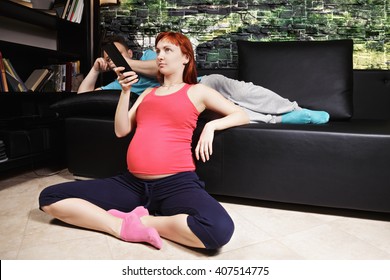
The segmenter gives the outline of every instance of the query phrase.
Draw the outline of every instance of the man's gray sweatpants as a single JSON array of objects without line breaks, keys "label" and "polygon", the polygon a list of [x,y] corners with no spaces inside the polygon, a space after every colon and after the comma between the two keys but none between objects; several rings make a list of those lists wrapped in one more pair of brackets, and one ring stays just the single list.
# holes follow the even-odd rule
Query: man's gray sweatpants
[{"label": "man's gray sweatpants", "polygon": [[299,109],[297,102],[292,102],[270,90],[252,83],[231,79],[219,74],[213,74],[202,76],[200,83],[208,86],[217,91],[225,97],[241,107],[248,115],[251,122],[257,122],[274,123],[282,121],[280,115]]}]

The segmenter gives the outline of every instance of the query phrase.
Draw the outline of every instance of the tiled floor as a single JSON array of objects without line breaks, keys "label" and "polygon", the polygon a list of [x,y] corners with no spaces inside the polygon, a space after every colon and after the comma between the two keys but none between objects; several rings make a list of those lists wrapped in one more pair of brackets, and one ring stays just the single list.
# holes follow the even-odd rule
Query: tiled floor
[{"label": "tiled floor", "polygon": [[[231,215],[236,225],[236,230],[231,241],[216,254],[206,254],[202,251],[190,249],[165,240],[161,251],[147,245],[127,243],[105,234],[72,227],[53,219],[38,209],[38,196],[41,190],[47,186],[59,182],[73,180],[72,176],[66,169],[53,176],[39,176],[30,171],[5,175],[0,175],[0,260],[51,259],[72,259],[76,260],[87,259],[119,260],[132,259],[165,259],[200,260],[213,259],[217,260],[240,259],[293,260],[390,260],[390,215],[308,207],[282,204],[218,198]],[[42,174],[52,172],[46,168],[35,171]]]}]

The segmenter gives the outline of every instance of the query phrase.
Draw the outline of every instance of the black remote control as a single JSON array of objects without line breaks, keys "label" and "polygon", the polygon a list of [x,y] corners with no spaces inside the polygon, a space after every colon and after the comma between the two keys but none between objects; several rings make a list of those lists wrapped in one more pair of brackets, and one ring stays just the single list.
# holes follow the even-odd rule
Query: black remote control
[{"label": "black remote control", "polygon": [[104,46],[103,45],[103,50],[107,53],[109,57],[114,63],[116,67],[119,67],[122,66],[126,68],[121,72],[125,72],[132,71],[132,69],[125,59],[124,58],[114,43],[110,43]]}]

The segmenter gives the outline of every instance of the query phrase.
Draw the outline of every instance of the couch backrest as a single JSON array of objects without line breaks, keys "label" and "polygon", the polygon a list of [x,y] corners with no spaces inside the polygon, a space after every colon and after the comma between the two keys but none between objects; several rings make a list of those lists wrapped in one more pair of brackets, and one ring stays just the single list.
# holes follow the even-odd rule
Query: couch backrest
[{"label": "couch backrest", "polygon": [[340,120],[352,118],[353,112],[353,40],[332,40],[328,41],[298,41],[276,42],[261,42],[237,41],[238,51],[238,79],[251,82],[267,88],[292,101],[297,101],[300,106],[310,109],[327,111],[330,115],[332,120]]},{"label": "couch backrest", "polygon": [[354,70],[354,95],[353,99],[354,103],[354,112],[353,119],[373,119],[390,120],[390,70]]}]

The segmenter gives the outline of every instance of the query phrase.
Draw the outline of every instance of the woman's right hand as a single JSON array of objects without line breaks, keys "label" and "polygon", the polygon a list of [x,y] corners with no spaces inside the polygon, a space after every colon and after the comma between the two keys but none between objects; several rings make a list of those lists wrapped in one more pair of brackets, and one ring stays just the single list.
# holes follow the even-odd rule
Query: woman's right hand
[{"label": "woman's right hand", "polygon": [[135,71],[123,72],[124,73],[120,72],[124,70],[124,67],[115,67],[114,70],[118,76],[117,79],[121,86],[123,91],[129,91],[130,93],[131,86],[137,82],[139,81],[138,76]]}]

